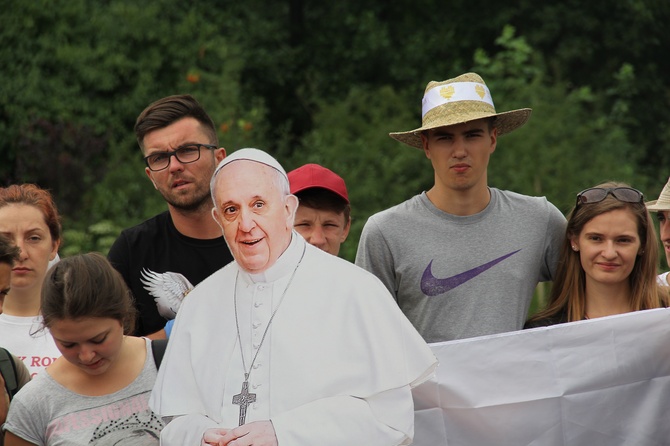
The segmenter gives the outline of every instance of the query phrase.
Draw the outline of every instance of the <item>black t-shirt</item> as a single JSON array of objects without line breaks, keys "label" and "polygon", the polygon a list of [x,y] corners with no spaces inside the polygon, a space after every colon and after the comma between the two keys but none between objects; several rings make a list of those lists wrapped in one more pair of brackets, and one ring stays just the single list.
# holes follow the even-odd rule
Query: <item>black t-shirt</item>
[{"label": "black t-shirt", "polygon": [[181,273],[195,286],[207,277],[233,260],[223,236],[213,239],[196,239],[185,236],[178,232],[173,223],[170,214],[166,211],[136,226],[123,230],[109,251],[108,258],[114,267],[121,273],[132,292],[139,315],[134,335],[143,336],[163,329],[167,320],[159,312],[154,298],[144,287],[141,281],[141,274],[144,269],[157,273],[174,272]]}]

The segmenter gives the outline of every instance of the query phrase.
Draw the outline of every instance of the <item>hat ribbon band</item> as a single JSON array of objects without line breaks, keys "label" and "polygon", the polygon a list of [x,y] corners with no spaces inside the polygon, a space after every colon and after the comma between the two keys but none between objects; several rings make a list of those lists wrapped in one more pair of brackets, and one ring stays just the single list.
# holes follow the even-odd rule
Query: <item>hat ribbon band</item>
[{"label": "hat ribbon band", "polygon": [[483,102],[489,105],[495,109],[489,89],[484,84],[475,82],[455,82],[449,84],[437,86],[426,92],[422,101],[422,118],[432,109],[448,103],[463,101],[474,101]]}]

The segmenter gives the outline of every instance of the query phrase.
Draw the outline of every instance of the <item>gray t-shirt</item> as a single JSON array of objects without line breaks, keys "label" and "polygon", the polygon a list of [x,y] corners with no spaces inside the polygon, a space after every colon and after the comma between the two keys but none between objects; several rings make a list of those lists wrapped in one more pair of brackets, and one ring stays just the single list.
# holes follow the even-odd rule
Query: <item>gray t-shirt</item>
[{"label": "gray t-shirt", "polygon": [[15,435],[37,445],[69,446],[76,445],[116,445],[133,446],[158,445],[163,423],[148,407],[148,401],[157,373],[151,350],[150,340],[147,339],[147,357],[141,374],[128,386],[112,394],[101,396],[88,396],[77,394],[59,384],[46,372],[39,374],[20,391],[12,401],[4,429],[11,432]]},{"label": "gray t-shirt", "polygon": [[468,216],[455,216],[442,211],[434,206],[424,193],[370,217],[363,228],[355,263],[378,276],[396,299],[402,310],[427,342],[439,342],[517,330],[523,327],[534,290],[538,282],[552,280],[565,234],[565,216],[543,197],[531,197],[490,187],[491,199],[487,207],[479,213]]}]

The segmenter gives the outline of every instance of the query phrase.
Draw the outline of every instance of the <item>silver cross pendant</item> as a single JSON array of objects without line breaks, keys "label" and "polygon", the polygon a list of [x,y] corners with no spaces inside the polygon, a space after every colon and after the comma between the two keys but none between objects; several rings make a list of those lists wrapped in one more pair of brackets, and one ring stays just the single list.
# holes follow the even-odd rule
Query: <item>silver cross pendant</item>
[{"label": "silver cross pendant", "polygon": [[240,406],[239,427],[246,423],[245,422],[247,409],[250,404],[256,401],[256,393],[249,393],[248,375],[245,373],[245,379],[242,385],[242,389],[240,393],[233,396],[232,403]]}]

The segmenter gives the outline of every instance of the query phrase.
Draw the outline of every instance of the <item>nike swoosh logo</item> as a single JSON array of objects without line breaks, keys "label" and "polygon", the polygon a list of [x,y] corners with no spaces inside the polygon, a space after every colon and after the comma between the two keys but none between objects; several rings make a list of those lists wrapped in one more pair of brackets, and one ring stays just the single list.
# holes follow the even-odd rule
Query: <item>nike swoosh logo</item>
[{"label": "nike swoosh logo", "polygon": [[427,296],[434,296],[445,293],[457,287],[481,274],[499,263],[520,251],[519,249],[482,265],[451,277],[440,279],[433,276],[431,269],[433,259],[427,266],[422,276],[421,283],[421,291]]}]

